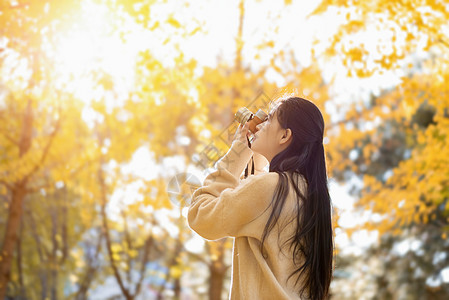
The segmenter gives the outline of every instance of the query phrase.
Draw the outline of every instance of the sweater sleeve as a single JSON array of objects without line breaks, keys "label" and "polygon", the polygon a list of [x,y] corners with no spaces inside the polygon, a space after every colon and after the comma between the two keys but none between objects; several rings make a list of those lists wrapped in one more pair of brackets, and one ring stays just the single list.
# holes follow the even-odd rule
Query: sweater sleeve
[{"label": "sweater sleeve", "polygon": [[213,240],[229,236],[237,236],[239,231],[248,223],[252,221],[262,214],[270,203],[278,177],[277,173],[267,173],[251,176],[239,182],[239,178],[252,154],[251,149],[245,144],[238,141],[234,141],[230,149],[216,164],[216,170],[207,176],[202,186],[193,193],[192,200],[188,213],[188,221],[190,228],[206,239]]}]

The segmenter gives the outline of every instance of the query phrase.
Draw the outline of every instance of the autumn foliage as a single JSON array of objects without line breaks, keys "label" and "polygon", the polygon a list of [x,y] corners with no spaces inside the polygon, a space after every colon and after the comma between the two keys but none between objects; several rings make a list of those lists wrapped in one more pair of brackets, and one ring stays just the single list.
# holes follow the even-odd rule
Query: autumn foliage
[{"label": "autumn foliage", "polygon": [[[10,1],[0,1],[0,225],[0,298],[35,299],[86,299],[91,296],[102,297],[113,281],[115,296],[124,298],[177,299],[186,294],[199,299],[226,299],[229,288],[232,239],[205,243],[186,226],[185,206],[194,184],[187,180],[189,173],[207,174],[217,158],[226,152],[235,125],[234,114],[242,106],[268,108],[272,99],[292,93],[314,101],[322,111],[326,122],[325,146],[330,180],[346,186],[355,200],[353,214],[366,216],[354,226],[341,226],[342,211],[335,205],[334,220],[336,231],[349,240],[358,232],[376,232],[378,240],[360,255],[346,254],[345,247],[337,244],[333,297],[340,299],[447,299],[449,291],[449,184],[449,8],[445,1],[430,0],[322,1],[309,7],[289,0],[266,6],[267,1],[236,1],[228,4],[235,18],[227,21],[233,44],[222,51],[208,31],[218,4],[207,1],[132,1],[124,0]],[[318,34],[293,45],[294,37],[313,30],[307,24],[327,24],[328,39]],[[217,52],[215,63],[206,63],[206,53]],[[415,245],[399,253],[405,242]],[[356,286],[351,284],[358,275],[362,278]],[[312,23],[299,23],[298,15]]]}]

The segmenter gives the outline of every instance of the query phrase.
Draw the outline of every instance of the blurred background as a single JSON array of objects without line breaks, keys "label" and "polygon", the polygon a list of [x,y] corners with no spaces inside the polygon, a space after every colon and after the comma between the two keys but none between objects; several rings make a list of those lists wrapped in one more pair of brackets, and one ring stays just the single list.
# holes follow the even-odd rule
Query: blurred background
[{"label": "blurred background", "polygon": [[0,299],[228,299],[232,239],[206,242],[189,229],[185,218],[189,197],[229,146],[229,137],[235,130],[234,114],[239,107],[268,108],[271,100],[293,93],[315,102],[322,111],[327,125],[325,141],[331,195],[333,200],[336,249],[331,299],[449,299],[449,3],[445,0],[308,1],[228,0],[0,0]]}]

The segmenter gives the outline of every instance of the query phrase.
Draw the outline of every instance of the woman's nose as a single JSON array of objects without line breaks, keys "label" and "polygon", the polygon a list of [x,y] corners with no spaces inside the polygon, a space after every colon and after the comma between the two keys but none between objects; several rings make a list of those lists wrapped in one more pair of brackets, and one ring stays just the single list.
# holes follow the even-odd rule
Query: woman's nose
[{"label": "woman's nose", "polygon": [[261,123],[256,126],[256,131],[259,131],[262,127],[264,123],[264,122]]}]

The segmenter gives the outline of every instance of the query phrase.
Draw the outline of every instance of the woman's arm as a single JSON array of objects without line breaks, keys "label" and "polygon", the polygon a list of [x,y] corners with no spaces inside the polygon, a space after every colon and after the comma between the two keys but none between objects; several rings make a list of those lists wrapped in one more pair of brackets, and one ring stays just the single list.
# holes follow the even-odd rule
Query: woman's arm
[{"label": "woman's arm", "polygon": [[252,154],[252,152],[246,144],[239,141],[234,141],[231,147],[224,157],[217,162],[217,170],[207,176],[202,187],[196,190],[192,196],[192,202],[188,214],[188,223],[191,228],[204,238],[213,240],[229,236],[236,236],[242,227],[256,218],[265,210],[271,199],[274,188],[277,183],[277,173],[272,173],[262,174],[258,176],[250,176],[246,179],[240,182],[239,178]]}]

